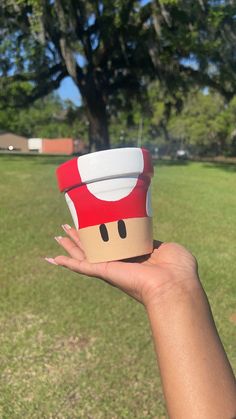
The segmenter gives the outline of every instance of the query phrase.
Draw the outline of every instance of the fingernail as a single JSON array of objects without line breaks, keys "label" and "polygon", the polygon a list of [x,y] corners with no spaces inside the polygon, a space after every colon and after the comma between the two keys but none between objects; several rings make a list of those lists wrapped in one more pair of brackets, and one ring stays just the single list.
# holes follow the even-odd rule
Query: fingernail
[{"label": "fingernail", "polygon": [[54,238],[59,244],[60,242],[60,241],[62,238],[62,236],[55,236]]},{"label": "fingernail", "polygon": [[49,258],[45,257],[45,260],[51,264],[56,265],[58,265],[53,258]]},{"label": "fingernail", "polygon": [[62,225],[63,230],[66,232],[71,229],[71,226],[67,224],[63,224],[65,225]]}]

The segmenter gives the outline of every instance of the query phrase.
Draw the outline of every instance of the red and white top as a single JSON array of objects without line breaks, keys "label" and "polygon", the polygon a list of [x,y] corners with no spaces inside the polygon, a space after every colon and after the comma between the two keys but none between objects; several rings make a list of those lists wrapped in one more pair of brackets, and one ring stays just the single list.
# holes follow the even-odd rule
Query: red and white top
[{"label": "red and white top", "polygon": [[138,148],[121,148],[97,152],[75,158],[61,165],[57,170],[57,176],[59,188],[62,192],[65,192],[65,197],[71,212],[76,227],[81,228],[129,218],[147,217],[151,215],[150,194],[149,188],[151,179],[153,175],[153,169],[151,157],[147,150]]}]

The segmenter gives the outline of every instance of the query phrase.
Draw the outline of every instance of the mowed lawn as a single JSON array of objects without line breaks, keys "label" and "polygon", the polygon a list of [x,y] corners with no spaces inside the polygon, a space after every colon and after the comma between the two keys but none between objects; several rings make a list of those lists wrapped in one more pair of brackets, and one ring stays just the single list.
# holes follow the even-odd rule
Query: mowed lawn
[{"label": "mowed lawn", "polygon": [[[55,169],[65,159],[56,157],[0,155],[0,162],[0,321],[0,417],[5,419],[62,418],[165,418],[166,414],[149,326],[143,307],[113,288],[98,280],[85,277],[48,264],[44,260],[45,256],[54,256],[61,253],[53,237],[62,234],[61,223],[72,223],[64,198],[57,189]],[[152,188],[155,238],[164,241],[176,241],[188,247],[197,257],[203,284],[208,295],[219,331],[232,365],[236,368],[235,346],[236,306],[236,166],[205,163],[179,163],[157,162]]]}]

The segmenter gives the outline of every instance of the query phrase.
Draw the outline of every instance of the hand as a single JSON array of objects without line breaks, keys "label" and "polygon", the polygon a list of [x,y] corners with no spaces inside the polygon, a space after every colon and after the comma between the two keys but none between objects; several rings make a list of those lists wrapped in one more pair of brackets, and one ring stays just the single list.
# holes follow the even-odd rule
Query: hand
[{"label": "hand", "polygon": [[164,294],[175,288],[177,284],[184,288],[198,284],[197,264],[195,258],[185,248],[178,244],[174,243],[163,243],[156,241],[154,243],[154,251],[149,255],[126,260],[98,263],[89,263],[86,258],[80,242],[77,230],[67,225],[62,226],[69,237],[54,237],[57,241],[67,252],[70,256],[58,256],[54,258],[46,258],[48,262],[58,265],[63,266],[73,271],[90,276],[99,278],[120,289],[146,306],[159,299],[160,294]]},{"label": "hand", "polygon": [[146,308],[150,323],[168,411],[170,417],[181,418],[198,418],[200,412],[201,418],[224,418],[234,417],[235,407],[235,382],[232,370],[218,335],[207,299],[198,277],[196,260],[184,247],[175,243],[168,243],[154,242],[154,251],[149,255],[122,261],[98,263],[89,263],[86,259],[76,230],[67,226],[63,226],[68,236],[64,237],[56,237],[57,242],[68,252],[69,256],[58,256],[54,258],[45,258],[51,263],[63,266],[79,273],[100,278],[123,291],[143,304]]}]

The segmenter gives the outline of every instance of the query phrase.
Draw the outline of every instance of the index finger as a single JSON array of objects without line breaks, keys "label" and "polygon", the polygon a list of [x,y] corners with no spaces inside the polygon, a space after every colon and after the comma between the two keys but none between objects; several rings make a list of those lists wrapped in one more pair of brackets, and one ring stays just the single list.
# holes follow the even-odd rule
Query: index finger
[{"label": "index finger", "polygon": [[73,240],[75,244],[83,250],[83,247],[81,241],[80,242],[78,231],[74,228],[67,224],[63,224],[62,227],[66,234]]}]

